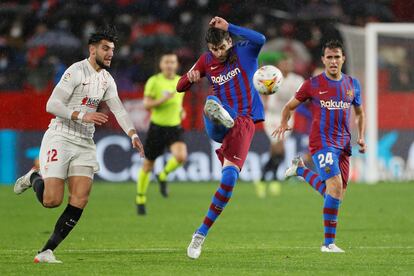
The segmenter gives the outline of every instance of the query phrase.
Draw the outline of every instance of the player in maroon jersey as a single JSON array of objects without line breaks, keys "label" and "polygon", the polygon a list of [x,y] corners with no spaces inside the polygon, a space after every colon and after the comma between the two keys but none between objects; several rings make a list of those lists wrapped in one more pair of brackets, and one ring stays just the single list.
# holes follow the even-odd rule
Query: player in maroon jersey
[{"label": "player in maroon jersey", "polygon": [[362,107],[360,85],[358,80],[341,72],[345,59],[344,51],[342,43],[336,40],[331,40],[324,45],[322,51],[322,61],[325,67],[324,72],[305,81],[298,90],[293,98],[283,107],[280,125],[272,134],[282,140],[285,132],[291,129],[288,122],[292,112],[303,102],[310,101],[313,117],[309,145],[310,151],[318,173],[312,171],[305,167],[300,157],[294,159],[291,166],[286,172],[286,177],[301,176],[316,190],[324,197],[323,217],[324,221],[325,240],[321,248],[321,252],[345,252],[334,244],[335,240],[338,210],[342,201],[347,187],[349,170],[349,158],[351,154],[351,140],[350,127],[351,107],[352,105],[356,115],[358,130],[357,142],[361,153],[365,153],[366,147],[364,139],[365,121],[365,115]]}]

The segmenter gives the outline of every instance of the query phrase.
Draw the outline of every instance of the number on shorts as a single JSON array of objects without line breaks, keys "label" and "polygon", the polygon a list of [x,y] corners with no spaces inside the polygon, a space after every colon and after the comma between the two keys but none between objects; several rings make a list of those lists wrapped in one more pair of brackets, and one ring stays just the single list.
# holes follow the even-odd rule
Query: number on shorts
[{"label": "number on shorts", "polygon": [[332,165],[333,165],[334,162],[333,161],[332,152],[328,152],[327,151],[326,156],[322,153],[318,155],[319,164],[320,168],[323,168],[327,165],[325,164]]},{"label": "number on shorts", "polygon": [[49,150],[47,153],[48,159],[47,157],[47,162],[49,162],[58,161],[57,156],[57,150],[55,149],[51,149],[53,150]]}]

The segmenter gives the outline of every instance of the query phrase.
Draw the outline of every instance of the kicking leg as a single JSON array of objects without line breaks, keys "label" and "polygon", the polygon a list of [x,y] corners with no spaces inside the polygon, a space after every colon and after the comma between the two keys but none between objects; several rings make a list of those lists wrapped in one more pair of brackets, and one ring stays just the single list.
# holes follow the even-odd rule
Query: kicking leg
[{"label": "kicking leg", "polygon": [[168,197],[168,193],[167,180],[168,174],[175,170],[181,166],[183,165],[187,158],[187,148],[185,143],[183,142],[174,142],[170,147],[170,151],[172,155],[163,169],[163,170],[157,177],[158,181],[160,184],[160,190],[161,194],[165,197]]},{"label": "kicking leg", "polygon": [[196,231],[190,244],[187,250],[187,255],[191,258],[196,259],[200,256],[202,244],[204,240],[207,235],[209,230],[223,210],[232,196],[233,189],[235,185],[238,178],[240,169],[233,163],[227,160],[225,160],[223,165],[222,176],[220,185],[215,194],[213,198],[208,211],[200,227]]}]

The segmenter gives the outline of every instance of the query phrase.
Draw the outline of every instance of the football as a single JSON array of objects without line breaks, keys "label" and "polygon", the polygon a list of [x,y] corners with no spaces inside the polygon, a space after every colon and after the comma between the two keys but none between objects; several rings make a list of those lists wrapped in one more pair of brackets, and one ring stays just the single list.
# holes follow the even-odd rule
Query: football
[{"label": "football", "polygon": [[266,65],[259,68],[255,73],[253,77],[253,83],[256,90],[260,93],[264,95],[270,95],[276,93],[279,89],[283,81],[283,76],[281,72],[277,67],[270,65]]}]

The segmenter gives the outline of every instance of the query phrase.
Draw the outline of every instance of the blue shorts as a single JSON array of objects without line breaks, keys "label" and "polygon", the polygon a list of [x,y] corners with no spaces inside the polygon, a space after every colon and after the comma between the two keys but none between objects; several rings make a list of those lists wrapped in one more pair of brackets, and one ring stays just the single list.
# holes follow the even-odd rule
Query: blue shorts
[{"label": "blue shorts", "polygon": [[344,187],[346,187],[348,181],[349,169],[349,157],[343,150],[331,147],[327,147],[320,150],[313,154],[312,157],[314,163],[323,182],[328,179],[337,175],[341,175]]}]

